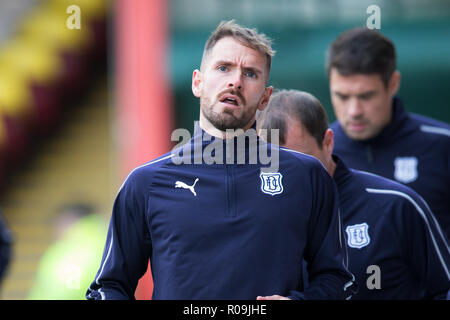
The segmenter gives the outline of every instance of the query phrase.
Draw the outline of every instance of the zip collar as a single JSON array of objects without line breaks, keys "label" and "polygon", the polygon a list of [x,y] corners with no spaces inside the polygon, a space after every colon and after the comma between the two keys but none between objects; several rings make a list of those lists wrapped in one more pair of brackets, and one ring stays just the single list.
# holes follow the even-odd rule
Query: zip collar
[{"label": "zip collar", "polygon": [[[191,163],[201,164],[202,163],[211,164],[221,160],[222,164],[260,164],[265,165],[266,160],[260,158],[262,151],[264,156],[266,155],[270,158],[274,151],[278,152],[278,148],[260,138],[256,133],[256,122],[242,135],[228,139],[224,139],[210,135],[199,126],[199,122],[197,120],[194,125],[194,134],[189,143],[181,147],[183,151],[182,156],[186,156],[191,158]],[[205,156],[208,159],[205,161]],[[178,154],[178,150],[175,152]]]},{"label": "zip collar", "polygon": [[332,157],[335,163],[336,163],[336,167],[333,176],[335,183],[339,186],[352,176],[352,172],[345,164],[337,155],[333,154]]}]

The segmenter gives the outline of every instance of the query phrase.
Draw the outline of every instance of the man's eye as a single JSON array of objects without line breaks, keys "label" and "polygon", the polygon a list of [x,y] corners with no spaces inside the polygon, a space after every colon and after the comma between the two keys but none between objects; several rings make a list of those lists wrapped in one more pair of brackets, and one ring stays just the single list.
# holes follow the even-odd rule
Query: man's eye
[{"label": "man's eye", "polygon": [[225,66],[220,66],[219,65],[218,70],[224,72],[228,70],[229,69]]},{"label": "man's eye", "polygon": [[370,100],[373,96],[373,94],[364,94],[366,95],[361,95],[360,98],[362,100]]},{"label": "man's eye", "polygon": [[256,74],[252,71],[247,71],[245,74],[247,77],[252,78],[256,77]]}]

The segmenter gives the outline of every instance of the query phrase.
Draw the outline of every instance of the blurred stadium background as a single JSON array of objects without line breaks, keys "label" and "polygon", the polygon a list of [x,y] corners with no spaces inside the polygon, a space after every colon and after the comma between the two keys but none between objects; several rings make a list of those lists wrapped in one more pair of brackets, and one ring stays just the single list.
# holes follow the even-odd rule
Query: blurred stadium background
[{"label": "blurred stadium background", "polygon": [[[93,247],[94,233],[100,236],[103,247],[106,228],[115,195],[121,183],[132,168],[170,150],[170,132],[176,128],[193,129],[193,122],[199,118],[198,100],[191,93],[191,72],[199,66],[204,43],[210,33],[221,20],[235,19],[238,23],[258,29],[274,39],[274,48],[277,52],[273,62],[270,84],[277,88],[294,88],[310,92],[319,98],[327,109],[331,121],[335,119],[330,102],[324,63],[326,47],[344,29],[367,24],[367,6],[375,4],[381,8],[381,31],[395,42],[398,55],[398,67],[403,77],[400,93],[408,110],[450,122],[450,0],[388,0],[384,1],[346,0],[227,0],[0,0],[0,207],[13,236],[13,257],[0,288],[0,299],[82,298],[98,267],[102,248]],[[76,254],[67,258],[70,265],[58,264],[58,258],[44,259],[45,253],[55,246],[55,224],[60,213],[57,209],[68,203],[90,203],[102,220],[102,226],[81,230],[82,237],[56,252],[73,252],[75,246],[97,252],[94,256]],[[80,7],[81,29],[71,29],[66,26],[74,13],[66,10],[71,4]],[[152,282],[147,278],[140,283],[136,298],[150,298]],[[39,270],[52,264],[56,265],[54,273]],[[82,263],[87,260],[93,262],[88,266]],[[60,292],[54,286],[67,289]]]}]

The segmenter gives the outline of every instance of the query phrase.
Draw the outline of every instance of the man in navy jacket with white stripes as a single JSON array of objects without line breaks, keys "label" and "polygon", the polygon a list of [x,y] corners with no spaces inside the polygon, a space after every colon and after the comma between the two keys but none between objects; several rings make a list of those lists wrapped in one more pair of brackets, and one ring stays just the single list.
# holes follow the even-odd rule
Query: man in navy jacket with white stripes
[{"label": "man in navy jacket with white stripes", "polygon": [[351,299],[445,299],[450,286],[450,253],[448,245],[437,222],[425,201],[413,190],[399,183],[373,174],[350,169],[336,156],[332,156],[333,148],[333,132],[329,129],[326,112],[317,99],[308,93],[291,90],[285,90],[273,93],[267,108],[258,117],[258,129],[280,129],[280,145],[312,155],[319,159],[333,177],[338,189],[341,215],[345,232],[348,254],[348,268],[354,274],[359,285],[359,291]]},{"label": "man in navy jacket with white stripes", "polygon": [[[286,295],[293,299],[345,299],[350,297],[355,287],[353,274],[349,273],[344,263],[346,259],[339,226],[337,193],[332,180],[316,158],[287,151],[282,151],[258,139],[255,128],[255,113],[266,106],[273,89],[267,86],[272,52],[269,39],[253,30],[241,27],[231,21],[220,25],[207,41],[200,69],[193,72],[192,90],[195,96],[200,98],[200,122],[188,143],[132,171],[121,187],[115,200],[105,248],[100,268],[86,294],[88,299],[133,299],[138,280],[145,272],[150,259],[154,284],[153,299],[255,299],[259,296],[275,294]],[[302,259],[309,262],[309,287],[305,289],[302,280]],[[278,163],[267,166],[265,159],[268,153]],[[248,134],[243,144],[241,137]]]},{"label": "man in navy jacket with white stripes", "polygon": [[334,153],[346,162],[348,166],[380,175],[400,182],[412,188],[424,198],[440,223],[448,240],[450,235],[450,125],[422,116],[406,112],[400,99],[396,95],[400,82],[400,74],[396,69],[396,55],[393,43],[377,31],[363,28],[356,28],[343,33],[331,44],[327,56],[327,70],[329,78],[331,99],[337,120],[331,127],[335,135],[335,144]]}]

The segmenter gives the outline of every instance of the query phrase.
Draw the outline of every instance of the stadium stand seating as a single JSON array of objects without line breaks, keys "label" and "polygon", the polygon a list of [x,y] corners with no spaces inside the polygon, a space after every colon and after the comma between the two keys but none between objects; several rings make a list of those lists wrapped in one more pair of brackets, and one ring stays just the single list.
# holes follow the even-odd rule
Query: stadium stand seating
[{"label": "stadium stand seating", "polygon": [[[14,24],[14,29],[6,40],[0,43],[0,192],[5,185],[7,177],[18,168],[29,153],[33,141],[51,134],[58,125],[62,114],[70,105],[72,100],[77,99],[85,91],[88,80],[93,77],[94,66],[105,62],[106,42],[106,19],[108,0],[45,0],[38,2],[33,2],[34,6]],[[80,29],[70,29],[66,23],[71,14],[66,10],[71,4],[80,7]]]}]

